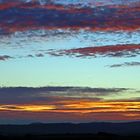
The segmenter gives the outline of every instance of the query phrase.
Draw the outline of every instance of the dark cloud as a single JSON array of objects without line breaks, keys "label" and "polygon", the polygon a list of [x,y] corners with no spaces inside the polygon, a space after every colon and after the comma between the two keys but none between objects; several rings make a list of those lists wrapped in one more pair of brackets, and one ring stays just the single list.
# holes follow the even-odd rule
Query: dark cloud
[{"label": "dark cloud", "polygon": [[103,97],[101,96],[107,96],[111,94],[117,94],[122,93],[125,91],[129,90],[131,89],[123,88],[98,88],[80,87],[40,87],[36,88],[30,87],[1,87],[0,90],[0,103],[2,104],[9,103],[13,104],[14,103],[20,103],[20,104],[24,103],[37,102],[35,103],[46,102],[47,100],[47,103],[52,102],[59,100],[61,100],[62,101],[64,97],[64,100],[69,99],[73,100],[76,99],[84,99],[99,100]]},{"label": "dark cloud", "polygon": [[111,65],[108,67],[112,68],[123,67],[127,67],[140,66],[140,62],[124,62],[126,63],[118,64]]},{"label": "dark cloud", "polygon": [[8,55],[0,55],[0,61],[5,61],[9,59],[14,58]]},{"label": "dark cloud", "polygon": [[8,55],[0,55],[0,61],[4,61],[9,60],[14,58],[15,59],[27,58],[31,58],[38,57],[39,58],[40,57],[44,57],[46,55],[42,53],[38,53],[36,54],[30,54],[25,56],[19,55],[21,56],[16,56],[12,57]]},{"label": "dark cloud", "polygon": [[22,109],[22,107],[19,107],[15,105],[2,105],[1,108],[4,109],[8,109],[6,110],[11,109],[13,110],[16,109],[14,110],[18,109]]},{"label": "dark cloud", "polygon": [[44,57],[44,54],[40,53],[35,55],[37,56],[35,57]]},{"label": "dark cloud", "polygon": [[26,57],[32,58],[35,57],[31,54],[27,55]]},{"label": "dark cloud", "polygon": [[98,88],[82,87],[36,87],[38,88],[30,87],[1,87],[0,90],[0,94],[10,94],[10,93],[12,94],[13,93],[18,95],[18,93],[24,94],[25,93],[33,94],[34,93],[41,93],[46,92],[44,93],[59,92],[66,92],[71,91],[69,92],[74,92],[81,93],[79,92],[86,93],[86,92],[93,93],[91,92],[100,93],[111,93],[116,92],[114,93],[118,92],[116,93],[121,92],[126,90],[130,90],[126,88]]}]

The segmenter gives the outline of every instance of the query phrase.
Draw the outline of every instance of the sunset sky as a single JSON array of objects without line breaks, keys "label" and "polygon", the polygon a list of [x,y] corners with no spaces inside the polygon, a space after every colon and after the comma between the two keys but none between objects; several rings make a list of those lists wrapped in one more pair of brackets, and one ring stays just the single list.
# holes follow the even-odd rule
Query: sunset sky
[{"label": "sunset sky", "polygon": [[21,123],[44,122],[48,123],[55,122],[82,122],[105,121],[133,121],[140,120],[140,0],[0,0],[0,124],[15,123]]}]

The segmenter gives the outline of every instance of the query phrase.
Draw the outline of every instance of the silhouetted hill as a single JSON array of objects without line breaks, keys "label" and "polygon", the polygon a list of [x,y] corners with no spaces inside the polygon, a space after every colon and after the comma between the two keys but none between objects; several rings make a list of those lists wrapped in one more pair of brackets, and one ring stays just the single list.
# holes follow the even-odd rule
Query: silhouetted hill
[{"label": "silhouetted hill", "polygon": [[104,136],[104,135],[109,134],[114,136],[115,135],[131,135],[140,136],[140,122],[136,122],[118,123],[110,123],[100,122],[96,122],[94,123],[81,123],[77,124],[67,123],[57,123],[47,124],[37,123],[26,125],[0,125],[0,135],[38,135],[59,134],[96,134]]}]

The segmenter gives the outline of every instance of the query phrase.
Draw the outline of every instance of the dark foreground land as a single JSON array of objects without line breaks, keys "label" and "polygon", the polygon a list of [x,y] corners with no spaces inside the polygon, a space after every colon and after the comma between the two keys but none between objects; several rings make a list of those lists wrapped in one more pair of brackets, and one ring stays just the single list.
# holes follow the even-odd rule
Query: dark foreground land
[{"label": "dark foreground land", "polygon": [[0,140],[60,140],[109,140],[140,140],[140,122],[136,122],[118,123],[96,122],[93,122],[95,123],[81,123],[77,124],[69,123],[59,123],[47,124],[37,123],[26,125],[0,125]]},{"label": "dark foreground land", "polygon": [[0,136],[0,140],[60,140],[58,139],[63,140],[140,140],[140,136],[122,136],[110,134],[105,134],[101,133],[103,134],[95,134],[97,135],[93,134],[58,134],[54,135],[56,134],[50,135],[33,135],[17,136]]}]

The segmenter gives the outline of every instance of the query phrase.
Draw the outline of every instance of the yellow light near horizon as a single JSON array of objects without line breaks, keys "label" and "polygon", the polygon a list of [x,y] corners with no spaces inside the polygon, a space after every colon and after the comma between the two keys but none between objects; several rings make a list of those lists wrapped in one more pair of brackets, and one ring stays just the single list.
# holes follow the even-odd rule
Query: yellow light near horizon
[{"label": "yellow light near horizon", "polygon": [[44,111],[56,109],[55,106],[51,105],[47,106],[49,105],[32,105],[30,106],[24,106],[23,109],[25,111],[30,111],[35,112],[38,111],[36,112],[43,111]]},{"label": "yellow light near horizon", "polygon": [[51,105],[7,105],[3,106],[0,106],[0,110],[2,111],[6,110],[13,111],[24,111],[37,112],[51,110],[55,109],[55,106]]},{"label": "yellow light near horizon", "polygon": [[20,111],[37,112],[47,112],[64,113],[97,113],[104,112],[108,113],[113,112],[140,112],[140,102],[121,102],[102,102],[84,101],[79,101],[75,102],[71,101],[72,102],[68,101],[69,102],[59,105],[58,103],[53,105],[0,105],[0,111]]}]

